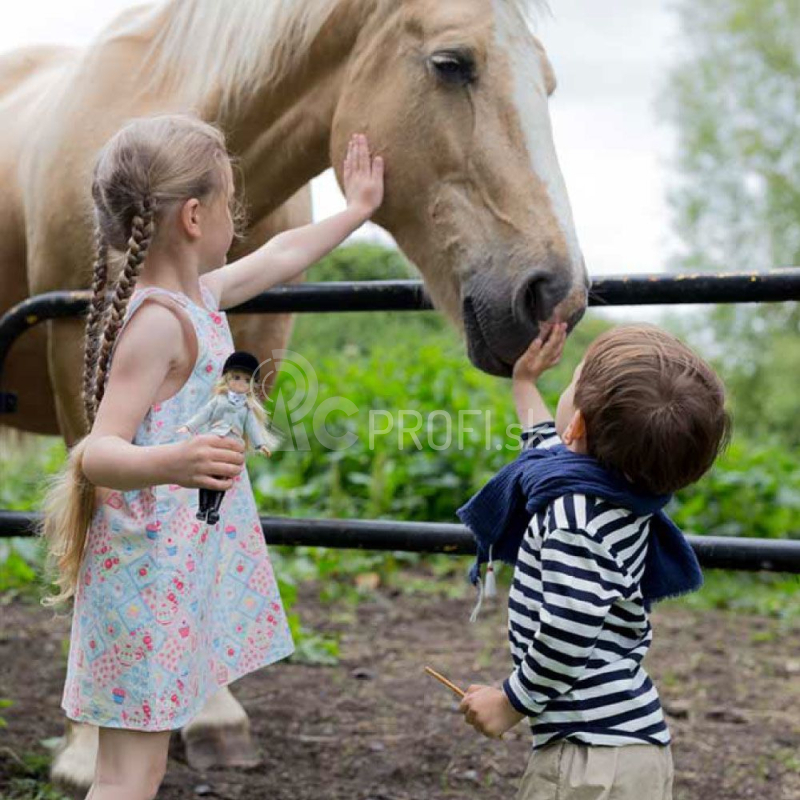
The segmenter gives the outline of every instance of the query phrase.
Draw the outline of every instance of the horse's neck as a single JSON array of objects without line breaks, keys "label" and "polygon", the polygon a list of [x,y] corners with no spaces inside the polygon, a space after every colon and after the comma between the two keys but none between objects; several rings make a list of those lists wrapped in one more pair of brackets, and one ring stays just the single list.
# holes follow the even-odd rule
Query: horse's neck
[{"label": "horse's neck", "polygon": [[264,86],[236,108],[219,111],[217,115],[228,136],[230,148],[238,157],[244,176],[250,211],[254,220],[261,219],[279,206],[314,177],[330,166],[330,139],[333,119],[348,64],[366,17],[375,10],[375,3],[368,0],[342,0],[312,45],[308,54],[276,82]]},{"label": "horse's neck", "polygon": [[[319,83],[310,90],[282,93],[279,87],[272,87],[239,113],[223,115],[220,121],[228,133],[229,148],[236,154],[243,173],[250,212],[254,220],[262,219],[330,165],[329,148],[331,125],[339,91],[338,76],[319,76]],[[287,105],[286,98],[292,98],[293,102]]]}]

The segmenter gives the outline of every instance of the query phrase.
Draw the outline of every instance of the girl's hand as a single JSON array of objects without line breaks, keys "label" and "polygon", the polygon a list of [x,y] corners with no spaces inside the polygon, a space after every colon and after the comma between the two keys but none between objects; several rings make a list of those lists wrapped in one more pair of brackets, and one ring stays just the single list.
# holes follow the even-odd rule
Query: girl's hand
[{"label": "girl's hand", "polygon": [[362,211],[365,218],[369,218],[380,205],[383,199],[384,185],[383,181],[384,165],[381,155],[371,159],[366,136],[362,134],[353,134],[348,145],[344,166],[344,191],[348,206],[357,208]]},{"label": "girl's hand", "polygon": [[529,347],[516,362],[513,368],[513,376],[514,380],[537,381],[543,372],[557,364],[561,357],[567,336],[567,323],[560,322],[558,323],[542,323],[538,337],[532,341]]},{"label": "girl's hand", "polygon": [[234,479],[244,467],[245,459],[243,441],[234,437],[224,437],[213,434],[199,434],[175,445],[177,455],[175,459],[173,480],[170,482],[189,488],[204,488],[225,491],[231,488]]},{"label": "girl's hand", "polygon": [[260,452],[269,457],[271,457],[272,453],[265,444],[259,448]]}]

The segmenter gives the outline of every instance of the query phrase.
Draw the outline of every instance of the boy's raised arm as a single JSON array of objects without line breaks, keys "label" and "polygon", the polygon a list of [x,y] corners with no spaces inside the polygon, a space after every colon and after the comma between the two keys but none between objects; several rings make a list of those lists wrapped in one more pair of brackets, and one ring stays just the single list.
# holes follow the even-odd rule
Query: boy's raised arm
[{"label": "boy's raised arm", "polygon": [[524,430],[544,422],[552,421],[552,416],[536,386],[536,382],[546,370],[555,365],[560,359],[566,339],[566,323],[543,323],[538,337],[532,341],[525,353],[515,362],[512,375],[512,388],[517,415]]}]

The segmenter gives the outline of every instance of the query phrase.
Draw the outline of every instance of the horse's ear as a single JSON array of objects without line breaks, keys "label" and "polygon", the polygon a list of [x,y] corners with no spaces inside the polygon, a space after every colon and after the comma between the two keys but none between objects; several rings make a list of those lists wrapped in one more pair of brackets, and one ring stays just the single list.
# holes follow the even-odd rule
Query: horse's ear
[{"label": "horse's ear", "polygon": [[548,96],[553,94],[557,86],[557,81],[554,70],[544,47],[539,39],[535,36],[533,36],[534,41],[540,57],[546,89]]}]

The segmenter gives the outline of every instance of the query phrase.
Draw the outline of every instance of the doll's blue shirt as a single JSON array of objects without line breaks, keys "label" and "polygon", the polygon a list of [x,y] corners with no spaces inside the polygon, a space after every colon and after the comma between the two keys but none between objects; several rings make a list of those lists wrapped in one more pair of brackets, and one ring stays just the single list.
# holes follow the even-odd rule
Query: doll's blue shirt
[{"label": "doll's blue shirt", "polygon": [[242,439],[245,433],[255,450],[265,445],[269,446],[269,442],[264,433],[262,428],[251,409],[245,404],[237,406],[230,402],[226,393],[221,393],[212,398],[206,405],[185,424],[193,434],[203,429],[208,428],[206,432],[224,436],[233,432]]}]

